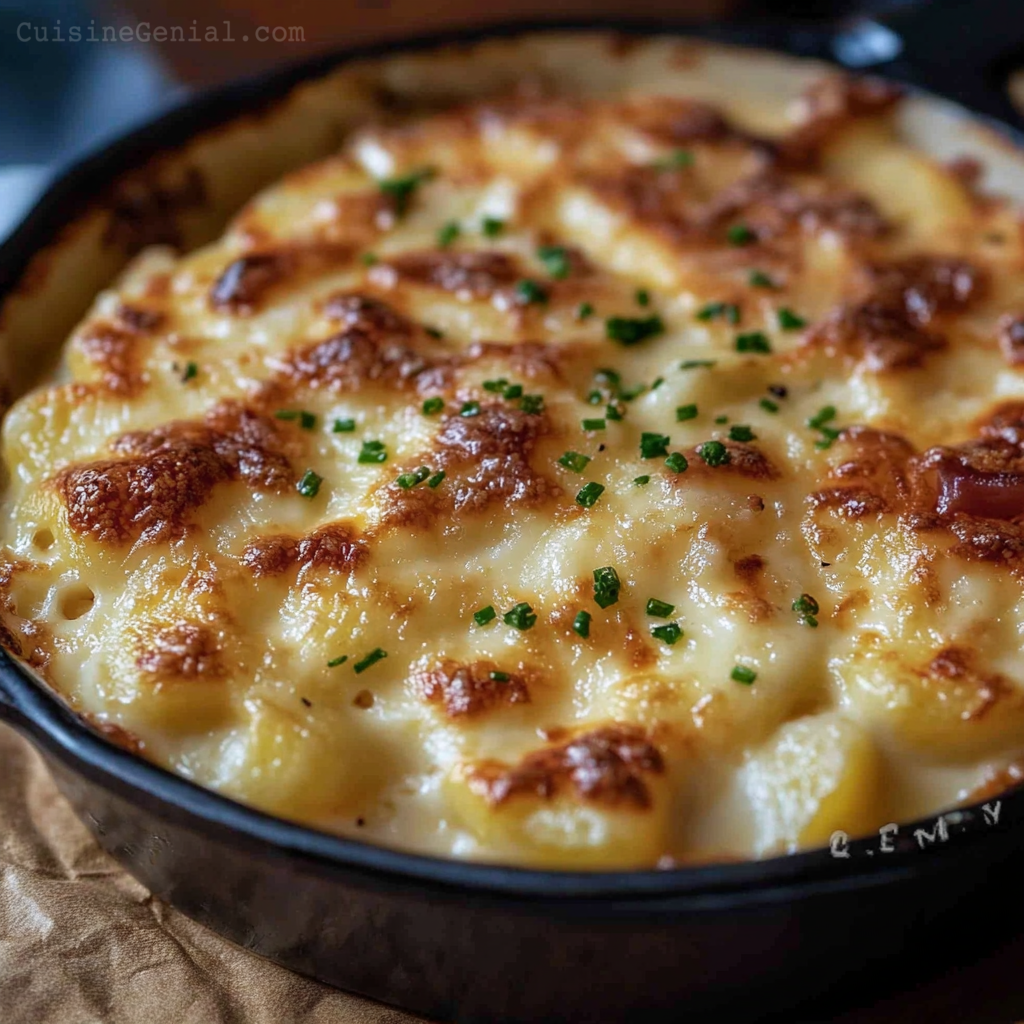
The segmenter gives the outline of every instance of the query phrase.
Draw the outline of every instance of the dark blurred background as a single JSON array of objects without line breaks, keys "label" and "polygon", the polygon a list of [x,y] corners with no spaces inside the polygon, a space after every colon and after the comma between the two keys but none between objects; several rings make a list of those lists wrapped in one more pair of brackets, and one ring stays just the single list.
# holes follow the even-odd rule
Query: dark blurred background
[{"label": "dark blurred background", "polygon": [[[591,0],[455,0],[296,0],[283,4],[274,0],[0,0],[0,239],[6,233],[54,169],[180,99],[189,91],[342,45],[467,24],[515,18],[567,18],[622,14],[685,19],[724,20],[733,17],[820,19],[850,18],[859,13],[888,13],[929,0]],[[169,33],[173,27],[186,35],[185,41],[158,41],[160,28]],[[116,41],[90,41],[89,34],[125,30]],[[73,29],[82,37],[73,42]]]}]

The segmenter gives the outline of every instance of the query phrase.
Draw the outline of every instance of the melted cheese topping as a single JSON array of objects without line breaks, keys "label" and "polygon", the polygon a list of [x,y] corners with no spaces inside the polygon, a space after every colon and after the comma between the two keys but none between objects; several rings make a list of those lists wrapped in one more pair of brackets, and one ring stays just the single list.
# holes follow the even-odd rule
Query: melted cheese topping
[{"label": "melted cheese topping", "polygon": [[4,420],[3,638],[106,734],[190,779],[282,816],[377,842],[447,855],[562,868],[638,866],[777,854],[941,809],[1012,782],[1024,743],[1024,599],[1024,249],[1014,210],[975,191],[968,165],[942,166],[910,147],[892,126],[897,96],[883,86],[826,78],[793,107],[762,113],[765,135],[677,89],[667,74],[664,87],[598,97],[511,95],[357,131],[335,156],[256,196],[217,243],[182,257],[150,249],[95,307],[67,344],[64,381],[21,398]]}]

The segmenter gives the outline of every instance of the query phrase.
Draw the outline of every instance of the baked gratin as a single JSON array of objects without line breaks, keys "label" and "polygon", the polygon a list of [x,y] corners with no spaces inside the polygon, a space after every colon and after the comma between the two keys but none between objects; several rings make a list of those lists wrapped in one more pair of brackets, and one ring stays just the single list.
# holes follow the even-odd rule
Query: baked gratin
[{"label": "baked gratin", "polygon": [[[720,51],[674,40],[625,44],[604,36],[531,44],[534,63],[474,98],[426,88],[419,106],[356,70],[349,81],[365,112],[334,155],[286,176],[243,208],[216,242],[182,254],[166,247],[145,249],[71,335],[57,381],[16,401],[4,419],[3,640],[97,728],[143,756],[240,801],[313,826],[419,852],[557,868],[639,867],[771,855],[862,833],[997,793],[1017,781],[1024,751],[1024,250],[1017,210],[982,185],[986,167],[956,152],[939,159],[910,141],[901,129],[898,92],[884,83],[803,70],[799,92],[729,89]],[[474,50],[409,59],[395,74],[430,83],[434,66],[456,81]],[[717,86],[707,86],[702,63],[717,53]],[[494,44],[514,68],[518,43]]]}]

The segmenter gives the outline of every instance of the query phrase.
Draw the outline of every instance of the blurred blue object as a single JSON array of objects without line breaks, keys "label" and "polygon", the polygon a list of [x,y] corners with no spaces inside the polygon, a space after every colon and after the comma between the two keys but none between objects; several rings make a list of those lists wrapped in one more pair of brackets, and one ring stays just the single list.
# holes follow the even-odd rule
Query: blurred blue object
[{"label": "blurred blue object", "polygon": [[[58,25],[65,31],[70,26],[108,25],[114,23],[81,0],[0,0],[0,241],[32,202],[52,168],[58,167],[160,111],[180,96],[181,90],[158,61],[156,53],[135,43],[55,42]],[[31,32],[25,25],[46,30],[51,41],[20,41]]]}]

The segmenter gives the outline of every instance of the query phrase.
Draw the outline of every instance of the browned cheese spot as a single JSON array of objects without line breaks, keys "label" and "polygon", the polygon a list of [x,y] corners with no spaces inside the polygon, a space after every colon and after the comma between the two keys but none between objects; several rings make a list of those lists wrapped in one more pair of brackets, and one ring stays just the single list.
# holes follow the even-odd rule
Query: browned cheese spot
[{"label": "browned cheese spot", "polygon": [[241,564],[257,578],[280,575],[292,569],[350,573],[364,561],[368,554],[365,544],[351,524],[329,522],[301,539],[283,534],[259,538],[246,546],[240,558]]},{"label": "browned cheese spot", "polygon": [[111,394],[128,397],[137,394],[145,383],[147,376],[142,369],[136,332],[108,324],[100,323],[90,327],[74,341],[74,346],[89,363],[97,367],[102,374],[101,381],[103,388]]},{"label": "browned cheese spot", "polygon": [[578,736],[564,743],[527,754],[517,765],[511,767],[497,762],[484,762],[473,767],[468,777],[470,787],[496,806],[519,795],[529,795],[549,800],[570,785],[581,799],[610,806],[642,810],[650,807],[651,798],[645,775],[663,773],[665,767],[661,753],[649,740],[644,730],[634,726],[615,723]]},{"label": "browned cheese spot", "polygon": [[443,421],[433,448],[410,461],[409,472],[426,465],[435,471],[443,469],[449,476],[436,490],[421,484],[406,490],[391,482],[378,492],[382,522],[389,526],[428,526],[442,515],[479,513],[495,502],[533,508],[562,494],[557,484],[533,468],[530,460],[538,440],[550,432],[551,426],[546,413],[530,413],[498,404],[482,406],[479,414],[471,417],[449,416]]},{"label": "browned cheese spot", "polygon": [[919,367],[927,355],[945,348],[947,339],[934,325],[945,315],[962,312],[986,291],[988,280],[983,271],[963,260],[925,255],[917,255],[898,261],[868,265],[865,270],[867,296],[863,301],[842,304],[808,333],[805,345],[822,348],[829,356],[842,355],[873,373]]},{"label": "browned cheese spot", "polygon": [[369,276],[371,281],[381,287],[392,288],[402,282],[439,289],[465,301],[492,298],[500,292],[508,292],[515,283],[523,277],[523,272],[516,260],[507,254],[496,251],[455,251],[447,252],[427,250],[399,254],[373,267]]},{"label": "browned cheese spot", "polygon": [[977,658],[974,652],[961,647],[950,646],[939,650],[925,666],[917,673],[928,686],[933,687],[947,694],[947,699],[966,704],[959,715],[964,722],[979,721],[989,714],[995,707],[1014,700],[1019,704],[1021,696],[1012,682],[1000,673],[983,672],[976,667]]},{"label": "browned cheese spot", "polygon": [[509,672],[506,680],[496,680],[491,676],[500,669],[495,663],[484,660],[463,664],[451,659],[442,659],[428,669],[414,673],[409,679],[413,690],[428,702],[442,704],[446,715],[451,718],[478,716],[499,706],[527,703],[531,700],[527,681],[521,672]]},{"label": "browned cheese spot", "polygon": [[225,671],[220,643],[215,632],[206,626],[186,621],[181,621],[160,629],[145,642],[136,659],[136,665],[141,671],[162,681],[223,678]]},{"label": "browned cheese spot", "polygon": [[810,494],[812,507],[829,509],[844,519],[857,519],[901,510],[910,495],[906,468],[914,453],[914,447],[902,436],[865,427],[856,426],[845,429],[838,439],[834,450],[839,459],[830,470],[829,486]]},{"label": "browned cheese spot", "polygon": [[69,525],[74,531],[104,543],[122,544],[132,540],[147,544],[179,539],[188,531],[187,515],[205,503],[215,485],[239,479],[255,490],[286,491],[296,479],[275,422],[228,400],[214,407],[202,421],[176,421],[148,431],[125,434],[112,444],[116,458],[71,466],[59,473],[54,482],[67,509]]}]

